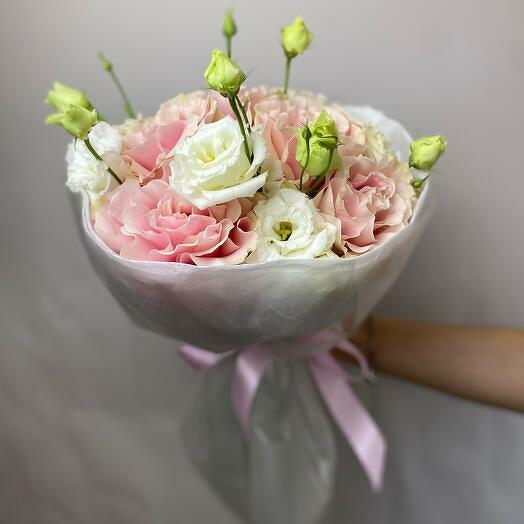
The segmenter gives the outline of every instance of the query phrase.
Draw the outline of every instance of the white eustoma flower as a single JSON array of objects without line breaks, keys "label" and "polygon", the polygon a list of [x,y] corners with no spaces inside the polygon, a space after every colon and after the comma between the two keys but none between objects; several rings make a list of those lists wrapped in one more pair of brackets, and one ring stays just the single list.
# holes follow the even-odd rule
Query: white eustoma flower
[{"label": "white eustoma flower", "polygon": [[[97,161],[81,140],[76,140],[69,144],[66,156],[67,168],[67,187],[74,192],[86,192],[93,203],[108,190],[113,179],[107,170],[106,162]],[[90,130],[89,139],[96,152],[102,157],[120,153],[122,145],[122,138],[118,129],[105,122],[99,122]]]},{"label": "white eustoma flower", "polygon": [[258,219],[257,230],[258,239],[256,248],[247,261],[252,262],[262,262],[286,258],[310,259],[314,258],[335,256],[331,250],[336,234],[336,226],[325,221],[315,207],[313,202],[303,193],[296,189],[286,188],[280,188],[271,198],[259,202],[254,208],[254,212]]},{"label": "white eustoma flower", "polygon": [[122,136],[118,128],[110,125],[106,122],[97,122],[90,131],[89,135],[89,139],[94,148],[100,156],[111,151],[116,152],[120,152],[122,145]]},{"label": "white eustoma flower", "polygon": [[266,156],[267,150],[263,137],[256,132],[252,132],[249,137],[253,160],[249,160],[245,152],[243,137],[237,122],[228,116],[218,121],[200,126],[195,134],[186,138],[173,149],[174,157],[171,163],[171,185],[174,190],[199,209],[205,209],[211,206],[227,202],[240,197],[251,197],[265,184],[267,173],[257,174],[258,169]]}]

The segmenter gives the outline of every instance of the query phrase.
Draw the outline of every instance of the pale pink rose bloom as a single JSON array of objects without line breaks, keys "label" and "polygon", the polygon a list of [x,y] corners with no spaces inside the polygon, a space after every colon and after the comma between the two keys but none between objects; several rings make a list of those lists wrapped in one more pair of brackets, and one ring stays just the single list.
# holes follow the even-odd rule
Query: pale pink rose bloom
[{"label": "pale pink rose bloom", "polygon": [[136,121],[132,125],[123,126],[124,135],[122,156],[130,162],[132,170],[138,177],[142,184],[157,178],[169,179],[169,162],[172,150],[180,140],[195,133],[199,126],[204,123],[213,122],[223,117],[226,106],[219,95],[210,91],[197,91],[186,95],[182,94],[162,104],[154,117]]},{"label": "pale pink rose bloom", "polygon": [[238,199],[200,211],[170,189],[168,184],[162,180],[153,180],[142,187],[136,179],[129,178],[109,194],[106,206],[95,212],[94,229],[103,242],[110,248],[125,258],[133,260],[154,261],[172,261],[203,266],[210,266],[242,263],[255,246],[256,238],[253,221],[248,215],[254,204],[248,199]]},{"label": "pale pink rose bloom", "polygon": [[329,181],[326,187],[319,192],[313,201],[326,219],[338,226],[338,234],[335,247],[340,254],[360,254],[383,242],[391,235],[406,225],[411,217],[415,200],[415,193],[410,183],[411,174],[407,166],[395,160],[384,160],[377,162],[363,156],[345,158],[342,167]]},{"label": "pale pink rose bloom", "polygon": [[297,95],[285,97],[278,91],[268,91],[264,94],[264,88],[249,91],[247,96],[251,101],[250,106],[254,119],[255,125],[263,125],[263,133],[268,149],[268,153],[282,163],[283,172],[285,177],[292,180],[299,179],[301,169],[295,158],[296,144],[295,131],[306,123],[313,121],[322,109],[322,98],[305,95]]},{"label": "pale pink rose bloom", "polygon": [[335,122],[339,136],[344,145],[342,146],[344,154],[358,154],[363,151],[363,147],[359,146],[361,132],[361,128],[353,122],[340,106],[332,105],[326,106],[324,97],[305,93],[291,93],[285,97],[280,90],[270,90],[264,87],[260,87],[245,91],[240,94],[242,100],[249,100],[248,111],[255,124],[263,126],[263,135],[268,146],[269,154],[281,162],[284,176],[291,180],[297,180],[301,172],[301,168],[295,158],[297,140],[295,136],[296,131],[300,129],[307,123],[313,122],[324,108]]}]

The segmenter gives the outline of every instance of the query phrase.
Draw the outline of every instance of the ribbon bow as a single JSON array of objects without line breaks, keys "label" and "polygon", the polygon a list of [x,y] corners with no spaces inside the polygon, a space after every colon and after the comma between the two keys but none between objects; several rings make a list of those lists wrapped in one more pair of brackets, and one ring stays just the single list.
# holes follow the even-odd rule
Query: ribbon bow
[{"label": "ribbon bow", "polygon": [[[380,490],[382,485],[386,451],[385,439],[380,430],[354,392],[349,382],[351,378],[331,354],[330,350],[336,347],[355,358],[364,376],[370,376],[371,372],[364,356],[352,343],[333,330],[328,329],[309,337],[297,338],[287,342],[286,346],[287,352],[306,359],[309,369],[327,408],[347,441],[354,451],[369,480],[374,491]],[[180,349],[181,356],[196,370],[206,370],[237,354],[232,386],[232,400],[244,433],[249,439],[250,433],[250,413],[257,390],[271,357],[277,353],[274,349],[275,342],[265,342],[219,354],[188,344],[183,344]],[[313,349],[305,355],[301,350],[305,345]]]}]

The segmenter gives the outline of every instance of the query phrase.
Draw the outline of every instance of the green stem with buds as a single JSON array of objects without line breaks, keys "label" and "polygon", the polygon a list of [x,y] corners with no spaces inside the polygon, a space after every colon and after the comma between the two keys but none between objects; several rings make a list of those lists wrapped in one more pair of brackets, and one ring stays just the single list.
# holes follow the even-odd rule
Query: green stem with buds
[{"label": "green stem with buds", "polygon": [[284,94],[287,94],[288,90],[290,71],[292,57],[288,56],[286,58],[285,72],[284,87]]},{"label": "green stem with buds", "polygon": [[118,78],[112,68],[109,73],[121,95],[124,100],[124,108],[126,112],[130,118],[134,119],[136,118],[136,114],[124,89]]},{"label": "green stem with buds", "polygon": [[111,175],[120,185],[123,183],[121,180],[107,163],[101,157],[96,151],[93,147],[89,139],[85,137],[84,142],[87,148],[95,158],[96,159],[105,163],[108,171]]},{"label": "green stem with buds", "polygon": [[247,158],[251,163],[252,159],[252,156],[250,151],[249,144],[245,128],[236,101],[236,95],[232,96],[229,96],[228,99],[231,107],[237,119],[238,124],[241,132],[244,139],[244,146]]},{"label": "green stem with buds", "polygon": [[134,119],[136,118],[136,114],[124,89],[122,85],[114,71],[112,63],[108,60],[99,52],[99,57],[102,63],[104,69],[108,72],[117,88],[124,101],[124,108],[127,114],[130,118]]}]

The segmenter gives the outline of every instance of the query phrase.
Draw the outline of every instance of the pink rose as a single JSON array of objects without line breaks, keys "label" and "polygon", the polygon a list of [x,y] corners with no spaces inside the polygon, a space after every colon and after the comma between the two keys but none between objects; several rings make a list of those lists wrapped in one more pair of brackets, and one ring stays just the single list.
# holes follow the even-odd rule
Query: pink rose
[{"label": "pink rose", "polygon": [[153,117],[137,121],[129,125],[124,125],[123,155],[130,162],[133,172],[137,174],[139,179],[142,184],[157,178],[167,179],[170,175],[168,162],[171,158],[171,151],[178,142],[185,137],[193,134],[201,124],[215,121],[223,117],[226,107],[220,97],[213,92],[197,91],[187,95],[180,95],[162,104],[157,114]]},{"label": "pink rose", "polygon": [[130,178],[108,195],[108,200],[105,206],[95,212],[94,229],[106,245],[125,258],[133,260],[170,261],[206,266],[242,263],[255,246],[256,238],[253,221],[247,216],[253,206],[250,200],[242,198],[201,211],[194,207],[170,189],[164,180],[154,180],[142,187],[136,179]]},{"label": "pink rose", "polygon": [[339,233],[335,246],[341,254],[354,253],[363,253],[382,242],[407,224],[412,215],[415,193],[410,183],[411,175],[408,168],[395,160],[382,160],[378,162],[364,157],[345,157],[342,168],[331,179],[325,188],[318,193],[314,200],[317,207],[327,220],[337,225]]},{"label": "pink rose", "polygon": [[269,90],[263,87],[259,87],[241,93],[241,98],[249,101],[249,112],[255,124],[263,125],[263,135],[268,146],[268,151],[271,156],[281,162],[284,175],[287,179],[295,180],[299,178],[301,169],[295,157],[296,149],[296,130],[303,127],[306,123],[314,121],[323,108],[327,111],[336,124],[340,139],[344,143],[343,150],[344,154],[360,154],[364,148],[359,146],[353,137],[357,137],[360,142],[361,128],[350,120],[349,116],[339,106],[333,105],[325,106],[325,99],[320,96],[314,96],[308,93],[293,93],[286,97],[278,90]]},{"label": "pink rose", "polygon": [[264,94],[263,88],[250,91],[246,95],[250,102],[251,111],[254,115],[254,122],[258,125],[263,125],[263,133],[268,149],[268,153],[282,163],[284,176],[293,180],[299,178],[301,168],[295,159],[296,145],[295,130],[304,124],[315,119],[322,109],[322,99],[307,95],[296,95],[288,97],[283,97],[282,93],[277,91],[268,91]]}]

